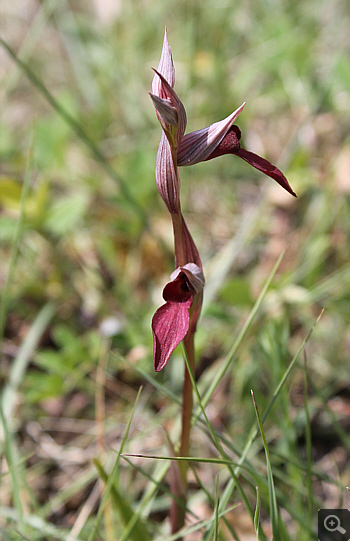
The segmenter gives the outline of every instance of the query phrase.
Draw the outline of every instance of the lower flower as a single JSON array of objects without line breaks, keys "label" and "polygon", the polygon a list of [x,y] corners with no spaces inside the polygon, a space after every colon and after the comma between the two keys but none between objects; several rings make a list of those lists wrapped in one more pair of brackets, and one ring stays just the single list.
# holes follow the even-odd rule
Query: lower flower
[{"label": "lower flower", "polygon": [[171,280],[164,288],[163,293],[163,297],[166,303],[157,310],[152,319],[152,326],[154,345],[154,363],[155,371],[159,371],[165,366],[174,350],[185,337],[190,327],[190,322],[191,316],[190,312],[195,296],[199,294],[202,290],[204,285],[204,278],[201,270],[195,263],[189,263],[183,267],[179,267],[172,275]]}]

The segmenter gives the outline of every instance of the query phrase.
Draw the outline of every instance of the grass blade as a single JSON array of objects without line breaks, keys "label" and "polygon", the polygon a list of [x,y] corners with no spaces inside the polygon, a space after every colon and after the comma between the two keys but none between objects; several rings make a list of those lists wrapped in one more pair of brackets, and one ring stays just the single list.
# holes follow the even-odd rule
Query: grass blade
[{"label": "grass blade", "polygon": [[218,541],[219,529],[219,500],[220,502],[219,493],[219,487],[218,478],[216,477],[215,497],[214,518],[214,536],[213,541]]},{"label": "grass blade", "polygon": [[[272,281],[286,251],[283,251],[279,257],[270,274],[258,298],[245,323],[239,334],[222,364],[217,371],[213,380],[203,397],[202,403],[205,408],[208,404],[210,399],[218,384],[224,375],[232,361],[246,333],[251,325],[254,318],[261,304]],[[198,411],[195,418],[199,415]]]},{"label": "grass blade", "polygon": [[[189,466],[195,478],[203,493],[206,497],[209,503],[215,508],[215,503],[213,498],[200,479],[197,473],[195,468],[193,468],[190,463],[190,465]],[[231,534],[233,539],[235,539],[235,541],[239,541],[239,538],[232,524],[227,520],[225,516],[222,516],[222,519],[227,529]],[[218,516],[219,514],[219,508],[218,510]]]},{"label": "grass blade", "polygon": [[[28,365],[37,346],[42,335],[47,327],[55,312],[55,308],[53,304],[49,303],[42,308],[37,316],[19,350],[18,354],[11,367],[10,375],[1,397],[2,409],[7,422],[11,427],[11,421],[16,401],[16,396]],[[0,427],[0,440],[1,438],[1,425]]]},{"label": "grass blade", "polygon": [[[50,539],[57,539],[61,541],[67,541],[67,530],[56,526],[50,523],[44,519],[37,515],[31,514],[23,514],[23,524],[35,530],[38,539],[45,539],[44,535],[45,536]],[[17,511],[10,507],[0,506],[0,517],[1,517],[9,521],[18,521],[18,516]],[[76,541],[85,541],[80,538],[76,538]],[[5,532],[8,533],[10,528],[8,526]],[[2,529],[0,526],[0,533]]]},{"label": "grass blade", "polygon": [[[176,541],[180,538],[181,539],[185,539],[187,535],[188,535],[202,529],[207,528],[212,525],[212,519],[205,520],[201,520],[194,524],[183,528],[174,534],[166,537],[163,536],[159,538],[146,540],[144,541]],[[226,514],[237,508],[240,504],[235,505],[231,506],[218,514],[219,519],[223,518]]]},{"label": "grass blade", "polygon": [[263,208],[265,204],[265,199],[261,198],[257,203],[254,211],[244,216],[238,229],[234,235],[210,261],[206,266],[205,272],[206,280],[205,292],[202,309],[202,315],[204,315],[218,291],[225,281],[232,266],[246,244],[252,236],[255,228],[263,213]]},{"label": "grass blade", "polygon": [[112,355],[119,360],[126,364],[141,376],[145,380],[149,382],[153,387],[157,389],[170,399],[174,403],[178,404],[181,408],[182,403],[180,398],[174,393],[169,389],[169,387],[159,382],[153,375],[139,367],[135,364],[130,363],[127,358],[121,355],[115,351],[111,351]]},{"label": "grass blade", "polygon": [[[152,477],[146,472],[141,468],[133,463],[127,456],[136,456],[134,455],[124,455],[123,453],[122,458],[137,471],[152,482],[155,486],[155,490],[159,489],[166,493],[181,506],[184,505],[184,502],[172,494],[168,486],[160,482],[161,481]],[[176,460],[176,457],[164,457],[165,466],[160,472],[159,478],[163,479],[169,468],[167,461],[172,460]],[[185,507],[187,513],[191,514],[195,519],[199,519],[188,507]]]},{"label": "grass blade", "polygon": [[[228,460],[227,456],[209,421],[195,381],[194,375],[189,362],[186,352],[185,348],[183,348],[186,365],[189,373],[193,388],[195,392],[199,406],[211,435],[213,441],[216,448],[220,454],[223,460]],[[235,484],[245,507],[253,522],[253,511],[249,501],[240,483],[234,470],[229,463],[227,467],[232,478],[232,480]],[[213,518],[215,525],[215,515]]]},{"label": "grass blade", "polygon": [[12,495],[14,506],[17,512],[19,525],[22,529],[23,523],[23,510],[20,492],[20,486],[19,481],[22,472],[19,471],[19,465],[17,462],[17,455],[11,433],[8,429],[1,402],[0,403],[0,415],[4,436],[4,446],[5,456],[10,475],[12,491]]},{"label": "grass blade", "polygon": [[272,529],[273,540],[277,540],[280,539],[279,534],[279,530],[278,509],[273,477],[272,469],[267,441],[265,435],[262,422],[260,416],[254,395],[253,391],[251,391],[252,398],[259,428],[262,438],[265,452],[267,469],[268,485],[269,490],[270,510],[270,514]]},{"label": "grass blade", "polygon": [[254,516],[254,528],[258,539],[260,539],[259,531],[260,529],[260,510],[261,504],[259,488],[257,486],[256,488],[256,506]]},{"label": "grass blade", "polygon": [[[140,513],[135,513],[130,504],[120,491],[115,481],[114,484],[111,488],[111,496],[114,503],[120,514],[125,525],[129,525],[127,537],[126,535],[123,539],[131,539],[134,541],[143,541],[145,535],[151,538],[151,534],[148,530],[146,523],[140,519]],[[100,478],[107,484],[108,480],[108,476],[103,467],[97,459],[95,459],[94,463],[98,471]]]},{"label": "grass blade", "polygon": [[103,511],[107,501],[111,493],[112,488],[114,485],[116,477],[118,470],[119,460],[128,436],[131,424],[135,410],[143,387],[140,387],[131,412],[124,434],[121,443],[112,471],[109,475],[104,494],[102,498],[96,518],[91,532],[88,538],[88,541],[93,541],[95,538],[103,515]]},{"label": "grass blade", "polygon": [[[262,422],[264,422],[269,414],[290,374],[311,336],[317,324],[323,313],[323,309],[302,343],[298,351],[287,368],[274,392],[271,400],[262,417]],[[234,471],[236,475],[239,475],[240,470],[258,433],[258,428],[254,427],[251,431],[244,449],[238,462],[239,465],[235,467]],[[221,497],[221,501],[222,505],[226,505],[230,498],[235,487],[235,484],[232,479],[228,483]]]},{"label": "grass blade", "polygon": [[307,467],[306,476],[307,498],[307,524],[310,530],[312,527],[312,512],[313,508],[312,483],[312,447],[311,430],[309,409],[308,402],[308,382],[307,361],[307,357],[304,351],[304,397],[305,421],[305,430],[306,452],[306,469]]}]

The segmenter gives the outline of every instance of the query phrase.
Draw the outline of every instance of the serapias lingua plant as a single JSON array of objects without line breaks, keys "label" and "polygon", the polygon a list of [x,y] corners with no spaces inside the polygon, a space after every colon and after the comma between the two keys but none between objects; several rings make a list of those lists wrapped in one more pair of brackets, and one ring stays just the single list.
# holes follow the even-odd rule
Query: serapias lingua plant
[{"label": "serapias lingua plant", "polygon": [[[166,303],[157,310],[152,320],[152,326],[154,345],[154,360],[155,372],[163,369],[176,347],[183,341],[188,360],[193,372],[195,367],[194,338],[202,304],[204,281],[202,263],[196,246],[188,229],[181,211],[179,166],[187,166],[212,159],[225,154],[235,154],[276,181],[291,194],[295,195],[287,180],[281,171],[265,159],[240,147],[241,131],[234,123],[246,103],[244,103],[225,119],[200,130],[184,135],[187,122],[185,108],[174,90],[175,74],[171,51],[165,31],[162,53],[159,64],[153,79],[151,96],[162,131],[156,161],[155,173],[158,190],[171,215],[174,235],[175,257],[175,270],[172,274],[169,283],[164,287],[163,296]],[[182,412],[182,430],[179,456],[188,456],[192,409],[192,383],[185,365]],[[179,530],[184,524],[184,509],[174,502],[171,511],[171,520],[173,533]],[[186,464],[184,461],[179,468],[182,479],[181,483],[173,483],[172,493],[186,501]]]},{"label": "serapias lingua plant", "polygon": [[151,97],[155,106],[158,119],[163,129],[157,155],[156,166],[156,180],[158,189],[171,215],[173,223],[175,248],[175,264],[177,268],[163,292],[166,304],[157,311],[153,319],[154,351],[155,370],[159,371],[164,367],[173,351],[186,335],[190,327],[190,320],[197,319],[201,308],[196,306],[196,317],[187,317],[196,295],[200,295],[204,285],[202,266],[198,252],[182,216],[180,204],[180,180],[178,166],[189,166],[227,154],[235,154],[276,181],[292,195],[296,195],[281,171],[267,160],[240,147],[241,130],[234,123],[244,107],[245,103],[225,119],[200,130],[184,135],[187,122],[184,106],[173,89],[175,81],[175,74],[170,47],[165,34],[161,59],[153,80]]}]

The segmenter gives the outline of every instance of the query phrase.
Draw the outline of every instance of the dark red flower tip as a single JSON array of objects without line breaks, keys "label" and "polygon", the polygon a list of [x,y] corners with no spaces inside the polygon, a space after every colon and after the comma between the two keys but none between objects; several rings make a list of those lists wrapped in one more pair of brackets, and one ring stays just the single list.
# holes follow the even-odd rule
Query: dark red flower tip
[{"label": "dark red flower tip", "polygon": [[220,143],[210,155],[207,159],[208,160],[227,154],[235,154],[257,169],[273,179],[292,195],[297,197],[295,193],[292,189],[286,178],[280,170],[274,165],[264,158],[261,157],[252,152],[243,149],[240,145],[241,132],[237,125],[233,125]]},{"label": "dark red flower tip", "polygon": [[291,187],[283,173],[274,165],[267,160],[253,153],[242,148],[241,147],[237,153],[237,155],[255,168],[259,170],[268,176],[272,178],[281,186],[288,192],[295,197],[297,196]]}]

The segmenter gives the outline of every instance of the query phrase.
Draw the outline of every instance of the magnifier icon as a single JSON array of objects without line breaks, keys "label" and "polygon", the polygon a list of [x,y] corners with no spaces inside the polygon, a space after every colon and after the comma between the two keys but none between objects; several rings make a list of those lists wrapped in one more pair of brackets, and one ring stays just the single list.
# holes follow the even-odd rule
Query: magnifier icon
[{"label": "magnifier icon", "polygon": [[340,524],[340,519],[335,515],[329,515],[325,518],[324,522],[324,526],[328,531],[333,532],[337,531],[341,533],[342,534],[346,533],[346,531]]}]

